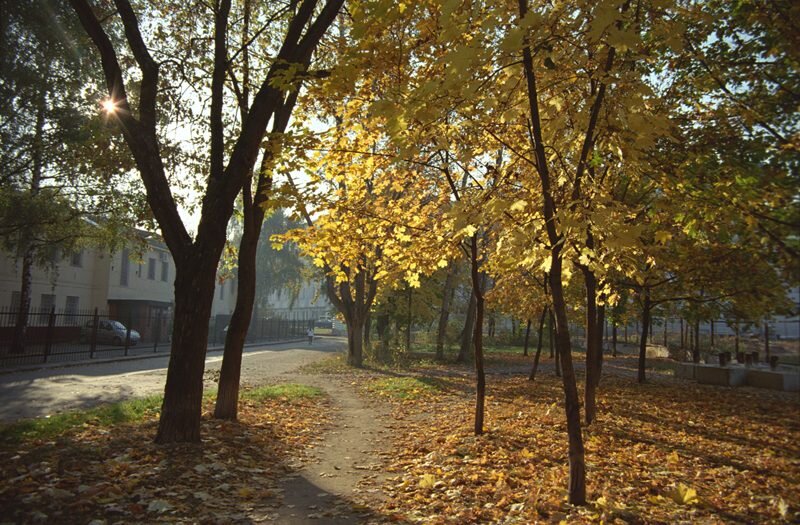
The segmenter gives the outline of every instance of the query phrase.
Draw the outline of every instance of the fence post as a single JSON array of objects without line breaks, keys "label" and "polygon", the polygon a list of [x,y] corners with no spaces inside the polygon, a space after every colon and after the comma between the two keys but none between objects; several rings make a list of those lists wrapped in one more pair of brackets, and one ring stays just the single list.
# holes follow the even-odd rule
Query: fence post
[{"label": "fence post", "polygon": [[124,349],[124,356],[128,357],[129,353],[130,340],[131,326],[131,316],[129,313],[128,320],[126,334],[125,344]]},{"label": "fence post", "polygon": [[55,305],[52,305],[49,315],[48,322],[44,352],[43,361],[46,363],[50,354],[52,345],[53,332],[55,321]]},{"label": "fence post", "polygon": [[157,310],[155,317],[155,331],[153,351],[156,353],[160,337],[160,333],[161,329],[160,322],[161,319],[160,310]]},{"label": "fence post", "polygon": [[90,344],[90,359],[93,359],[96,348],[97,340],[97,335],[99,324],[98,311],[97,306],[94,310],[93,319],[93,324],[91,337]]}]

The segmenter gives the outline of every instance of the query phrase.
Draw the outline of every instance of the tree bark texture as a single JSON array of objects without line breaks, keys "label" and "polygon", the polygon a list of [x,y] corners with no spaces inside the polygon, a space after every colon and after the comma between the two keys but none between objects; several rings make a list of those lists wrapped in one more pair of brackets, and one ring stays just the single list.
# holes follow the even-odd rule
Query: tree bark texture
[{"label": "tree bark texture", "polygon": [[475,435],[483,435],[486,384],[483,354],[482,337],[485,302],[483,292],[483,284],[486,277],[479,271],[478,248],[478,242],[477,235],[472,235],[470,249],[472,286],[475,299],[474,345],[475,359],[476,381],[476,402],[474,428]]},{"label": "tree bark texture", "polygon": [[200,438],[200,426],[203,389],[203,376],[208,336],[208,331],[202,326],[198,330],[198,320],[209,320],[215,287],[217,263],[220,253],[209,250],[205,251],[198,250],[196,257],[176,263],[175,296],[175,310],[173,324],[172,345],[160,418],[155,441],[160,444],[175,442],[198,442]]},{"label": "tree bark texture", "polygon": [[561,279],[562,271],[562,261],[556,248],[550,273],[550,285],[552,301],[552,307],[555,319],[556,343],[556,350],[560,358],[562,381],[564,390],[568,440],[569,472],[569,500],[571,504],[582,505],[586,503],[585,464],[585,454],[581,430],[580,405],[575,374],[572,360],[570,335],[569,334],[566,302],[564,298]]}]

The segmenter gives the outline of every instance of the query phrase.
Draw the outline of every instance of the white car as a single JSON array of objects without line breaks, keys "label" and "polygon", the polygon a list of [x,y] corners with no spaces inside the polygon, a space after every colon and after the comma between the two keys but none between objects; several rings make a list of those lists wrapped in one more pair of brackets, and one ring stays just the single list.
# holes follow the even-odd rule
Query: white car
[{"label": "white car", "polygon": [[[105,344],[122,345],[126,340],[128,330],[123,324],[118,321],[112,320],[99,320],[97,329],[96,340],[97,343]],[[92,334],[94,327],[94,320],[89,320],[81,331],[81,341],[86,342],[90,342],[92,338]],[[136,345],[140,339],[140,335],[138,331],[130,329],[130,345]]]}]

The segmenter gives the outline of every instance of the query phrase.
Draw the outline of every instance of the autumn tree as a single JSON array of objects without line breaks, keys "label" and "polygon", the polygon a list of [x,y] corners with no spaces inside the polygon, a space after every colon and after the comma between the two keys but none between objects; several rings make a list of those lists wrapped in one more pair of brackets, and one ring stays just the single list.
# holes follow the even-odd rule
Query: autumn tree
[{"label": "autumn tree", "polygon": [[[175,307],[171,355],[156,442],[163,443],[199,440],[203,373],[208,331],[196,329],[209,320],[218,261],[226,239],[226,228],[237,195],[250,177],[268,124],[285,105],[298,80],[306,76],[314,51],[343,4],[343,0],[293,2],[257,22],[272,39],[262,48],[268,65],[263,69],[261,81],[253,81],[253,97],[242,121],[237,123],[226,110],[227,74],[242,53],[229,36],[231,24],[236,23],[231,0],[220,0],[211,5],[145,7],[138,14],[127,0],[116,0],[112,11],[105,5],[93,5],[87,0],[71,0],[71,5],[100,56],[113,115],[120,127],[146,190],[148,203],[176,264]],[[164,153],[163,141],[168,126],[182,123],[182,117],[197,112],[193,100],[181,99],[180,85],[189,86],[210,105],[200,112],[208,131],[195,130],[209,146],[200,149],[208,163],[205,167],[200,222],[192,237],[180,217],[168,167],[179,170]],[[117,31],[124,34],[127,47],[116,45],[109,35]]]}]

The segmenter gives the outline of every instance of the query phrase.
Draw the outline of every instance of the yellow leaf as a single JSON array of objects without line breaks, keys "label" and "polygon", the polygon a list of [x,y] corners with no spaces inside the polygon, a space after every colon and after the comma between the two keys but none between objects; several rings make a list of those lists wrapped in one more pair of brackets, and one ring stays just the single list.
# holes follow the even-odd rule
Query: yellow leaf
[{"label": "yellow leaf", "polygon": [[695,490],[681,483],[668,494],[678,505],[691,505],[699,502],[699,499]]},{"label": "yellow leaf", "polygon": [[552,263],[552,255],[549,255],[542,263],[540,266],[540,270],[545,273],[549,273]]},{"label": "yellow leaf", "polygon": [[421,478],[419,482],[420,488],[433,488],[434,484],[435,484],[436,480],[435,476],[431,474],[424,474]]},{"label": "yellow leaf", "polygon": [[663,245],[670,240],[671,240],[672,236],[673,235],[669,232],[665,231],[657,231],[655,234],[655,239],[658,243]]},{"label": "yellow leaf", "polygon": [[510,211],[514,212],[515,211],[523,211],[527,205],[527,201],[521,199],[513,203],[510,207]]},{"label": "yellow leaf", "polygon": [[787,518],[789,508],[787,503],[785,502],[783,498],[779,498],[778,503],[777,501],[778,509],[779,513],[782,518],[785,519]]}]

